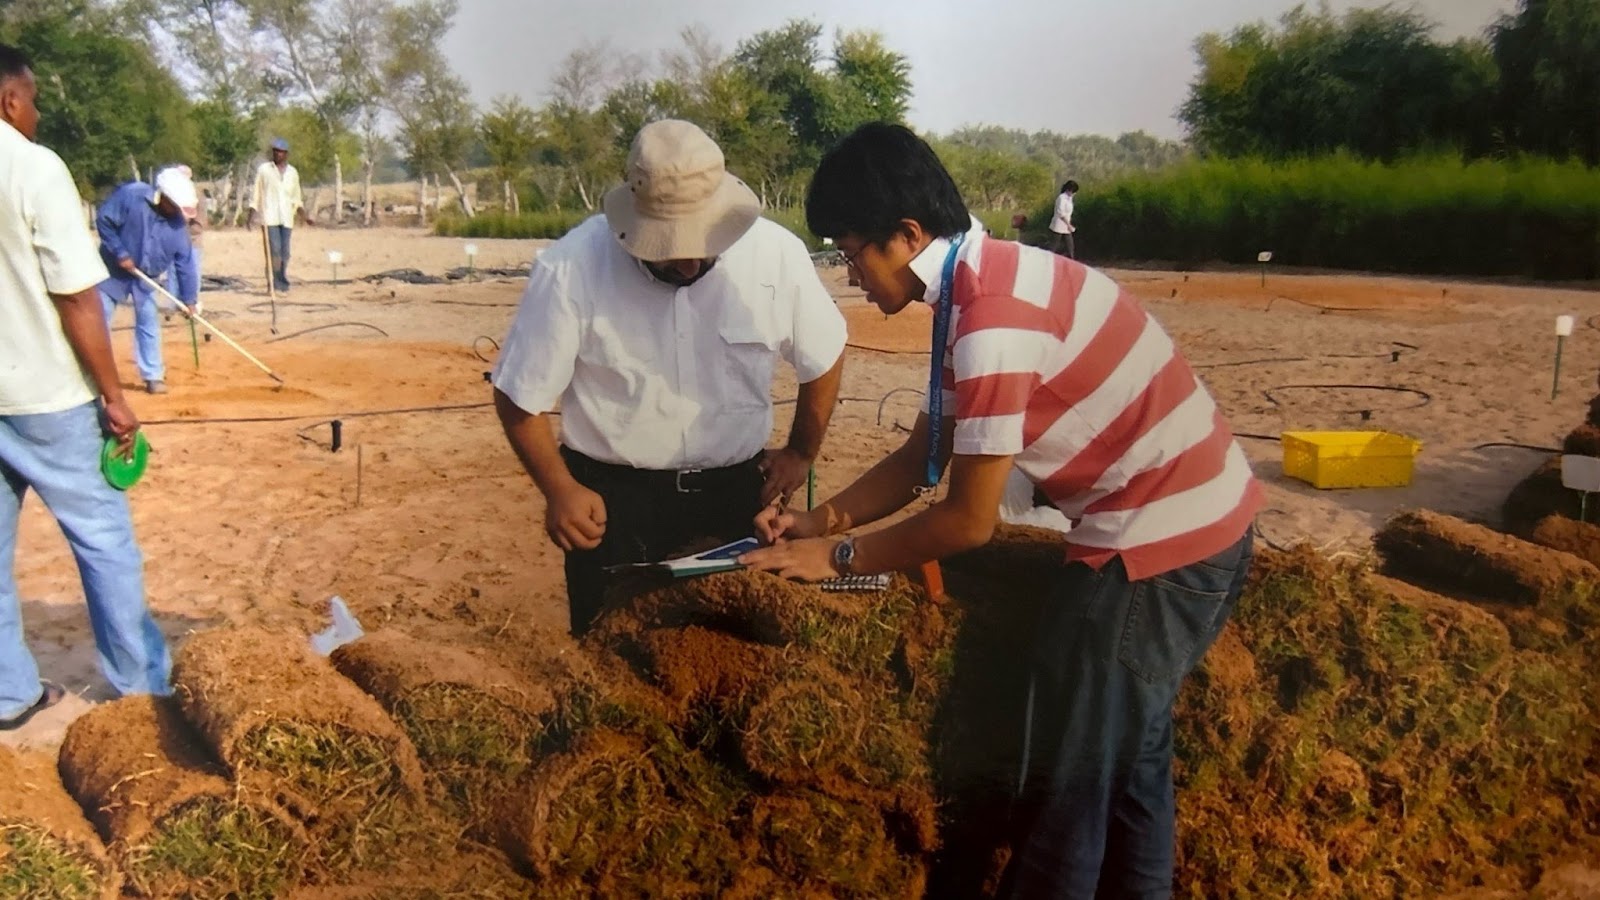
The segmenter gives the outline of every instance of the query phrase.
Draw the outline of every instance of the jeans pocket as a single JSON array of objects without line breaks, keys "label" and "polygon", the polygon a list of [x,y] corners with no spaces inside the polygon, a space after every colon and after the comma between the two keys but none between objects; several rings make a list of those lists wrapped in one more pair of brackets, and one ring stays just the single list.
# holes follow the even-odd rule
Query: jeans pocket
[{"label": "jeans pocket", "polygon": [[1166,576],[1146,579],[1138,583],[1128,609],[1118,648],[1118,660],[1138,677],[1150,684],[1172,683],[1182,678],[1196,661],[1196,651],[1210,643],[1222,626],[1229,601],[1229,579],[1214,570],[1190,566]]}]

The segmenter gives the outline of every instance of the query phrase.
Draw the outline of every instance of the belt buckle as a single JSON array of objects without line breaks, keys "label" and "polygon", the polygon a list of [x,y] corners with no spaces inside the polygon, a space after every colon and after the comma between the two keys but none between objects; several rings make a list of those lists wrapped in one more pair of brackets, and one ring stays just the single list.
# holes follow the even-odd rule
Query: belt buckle
[{"label": "belt buckle", "polygon": [[685,475],[697,475],[703,473],[704,469],[697,469],[679,470],[675,472],[675,488],[678,493],[693,493],[700,492],[701,488],[689,488],[684,486],[683,479]]}]

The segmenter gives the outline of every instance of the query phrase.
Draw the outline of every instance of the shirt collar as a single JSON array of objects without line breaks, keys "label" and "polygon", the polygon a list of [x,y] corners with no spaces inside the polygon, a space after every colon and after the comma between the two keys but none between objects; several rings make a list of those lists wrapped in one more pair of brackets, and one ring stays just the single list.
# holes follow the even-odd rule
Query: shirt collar
[{"label": "shirt collar", "polygon": [[[943,267],[951,245],[951,239],[943,237],[937,237],[908,263],[914,275],[926,285],[923,301],[931,304],[937,302],[942,285]],[[984,234],[983,224],[975,217],[970,217],[970,223],[961,252],[963,256]]]}]

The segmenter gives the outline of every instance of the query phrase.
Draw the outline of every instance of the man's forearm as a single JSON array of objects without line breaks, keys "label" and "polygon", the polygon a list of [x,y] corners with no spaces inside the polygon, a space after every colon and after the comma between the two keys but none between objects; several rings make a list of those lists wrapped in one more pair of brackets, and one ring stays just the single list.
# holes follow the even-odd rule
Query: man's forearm
[{"label": "man's forearm", "polygon": [[925,562],[937,560],[981,546],[988,538],[988,534],[980,530],[981,521],[977,522],[963,511],[946,502],[940,502],[896,524],[860,538],[856,543],[856,557],[852,569],[859,574],[873,574],[909,570]]},{"label": "man's forearm", "polygon": [[916,488],[920,484],[921,468],[917,454],[906,451],[909,444],[888,455],[840,493],[820,506],[813,514],[819,516],[824,524],[824,534],[839,534],[889,516],[911,503],[917,497]]},{"label": "man's forearm", "polygon": [[65,336],[80,364],[94,382],[101,397],[109,404],[122,400],[122,389],[116,366],[102,304],[97,288],[92,287],[72,295],[52,295]]},{"label": "man's forearm", "polygon": [[804,383],[799,386],[796,408],[787,447],[812,460],[818,456],[832,413],[836,406],[842,376],[843,358],[842,353],[831,369],[812,381]]},{"label": "man's forearm", "polygon": [[507,438],[518,458],[541,492],[547,496],[563,491],[576,483],[560,454],[549,414],[531,414],[520,408],[503,392],[496,388],[494,392],[495,407]]}]

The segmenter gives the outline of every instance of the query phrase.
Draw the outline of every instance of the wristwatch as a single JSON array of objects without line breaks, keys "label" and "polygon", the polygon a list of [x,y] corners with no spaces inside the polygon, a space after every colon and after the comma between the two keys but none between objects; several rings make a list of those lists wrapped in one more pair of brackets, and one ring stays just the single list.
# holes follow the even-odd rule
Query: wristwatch
[{"label": "wristwatch", "polygon": [[833,546],[831,563],[836,572],[841,576],[854,574],[853,569],[856,548],[853,536],[846,536]]}]

